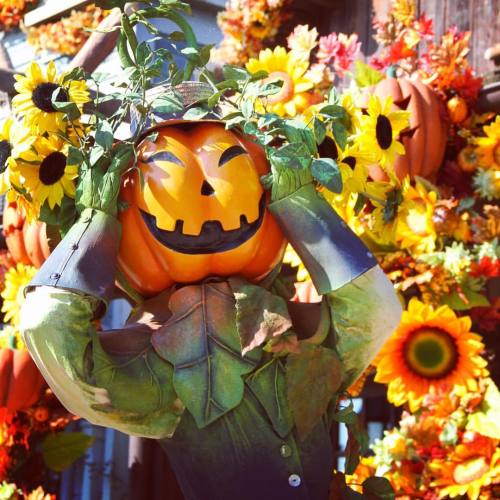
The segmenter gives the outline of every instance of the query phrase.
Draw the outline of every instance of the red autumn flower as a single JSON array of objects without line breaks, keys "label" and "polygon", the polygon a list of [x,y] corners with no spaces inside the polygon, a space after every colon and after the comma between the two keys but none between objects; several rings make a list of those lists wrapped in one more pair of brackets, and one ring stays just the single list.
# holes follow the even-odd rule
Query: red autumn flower
[{"label": "red autumn flower", "polygon": [[479,262],[473,262],[470,267],[470,272],[468,273],[474,277],[478,277],[483,276],[483,277],[492,278],[500,276],[500,259],[493,259],[488,256],[483,256]]}]

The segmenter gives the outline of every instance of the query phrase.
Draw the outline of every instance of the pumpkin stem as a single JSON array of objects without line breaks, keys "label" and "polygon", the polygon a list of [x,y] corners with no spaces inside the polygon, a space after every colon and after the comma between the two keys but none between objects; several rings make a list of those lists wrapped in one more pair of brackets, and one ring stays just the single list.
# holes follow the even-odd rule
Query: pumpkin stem
[{"label": "pumpkin stem", "polygon": [[10,349],[15,350],[17,349],[17,340],[15,334],[11,333],[8,337],[8,341],[7,341],[9,350]]},{"label": "pumpkin stem", "polygon": [[392,78],[396,78],[397,76],[397,65],[391,65],[387,70],[386,75],[387,73],[387,77]]}]

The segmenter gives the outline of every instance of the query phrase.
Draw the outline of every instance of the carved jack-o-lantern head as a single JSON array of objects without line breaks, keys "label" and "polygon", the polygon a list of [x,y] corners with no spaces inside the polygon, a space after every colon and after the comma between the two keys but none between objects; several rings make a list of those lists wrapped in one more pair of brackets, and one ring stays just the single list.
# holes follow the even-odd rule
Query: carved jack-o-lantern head
[{"label": "carved jack-o-lantern head", "polygon": [[119,215],[123,226],[123,234],[119,257],[119,266],[132,286],[145,295],[157,293],[176,283],[196,282],[210,276],[225,276],[238,275],[254,281],[260,280],[274,268],[281,259],[285,242],[281,232],[266,207],[267,198],[259,178],[269,170],[264,154],[259,147],[216,122],[173,122],[164,124],[140,144],[138,165],[143,179],[143,189],[138,172],[133,172],[125,179],[121,197],[130,206]]}]

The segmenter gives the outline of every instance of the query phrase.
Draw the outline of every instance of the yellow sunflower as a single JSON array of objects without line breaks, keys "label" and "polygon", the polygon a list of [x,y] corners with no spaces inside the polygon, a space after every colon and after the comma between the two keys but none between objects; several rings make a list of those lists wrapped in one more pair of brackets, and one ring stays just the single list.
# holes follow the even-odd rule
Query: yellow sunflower
[{"label": "yellow sunflower", "polygon": [[416,182],[415,188],[407,183],[403,195],[406,202],[398,214],[396,229],[395,240],[400,247],[418,253],[426,253],[434,251],[437,236],[433,221],[433,217],[437,200],[437,193],[434,191],[428,191],[422,183]]},{"label": "yellow sunflower", "polygon": [[339,152],[337,162],[341,172],[343,184],[343,189],[350,193],[362,193],[366,191],[369,173],[368,166],[373,163],[373,154],[369,151],[362,149],[360,145],[356,142],[346,146],[345,150]]},{"label": "yellow sunflower", "polygon": [[410,411],[414,412],[428,393],[441,393],[452,390],[477,390],[477,378],[488,374],[486,367],[487,363],[480,355],[484,348],[479,335],[470,332],[471,321],[469,317],[457,318],[454,311],[446,305],[435,309],[414,298],[409,301],[408,309],[404,312],[400,325],[383,347],[377,358],[377,372],[374,380],[388,385],[388,401],[397,406],[409,402]]},{"label": "yellow sunflower", "polygon": [[12,118],[8,118],[4,122],[0,130],[0,194],[5,194],[10,188],[13,182],[19,186],[20,182],[18,178],[17,164],[16,160],[22,158],[26,160],[31,160],[30,149],[35,140],[35,136],[31,134],[30,130],[26,128]]},{"label": "yellow sunflower", "polygon": [[479,165],[484,168],[493,168],[500,169],[500,115],[498,115],[492,124],[484,126],[483,130],[487,137],[480,137],[475,139],[477,160]]},{"label": "yellow sunflower", "polygon": [[377,96],[371,95],[370,98],[367,111],[368,114],[361,117],[361,126],[358,139],[363,148],[374,153],[377,161],[387,172],[394,162],[397,154],[401,155],[405,153],[404,145],[397,140],[401,131],[408,127],[409,119],[409,112],[401,110],[394,111],[390,111],[393,101],[390,95],[382,104]]},{"label": "yellow sunflower", "polygon": [[308,272],[301,260],[293,248],[289,243],[286,248],[285,253],[283,259],[283,263],[290,265],[292,267],[297,267],[297,278],[296,276],[297,281],[301,282],[306,281],[311,279]]},{"label": "yellow sunflower", "polygon": [[55,132],[59,130],[65,130],[64,114],[55,110],[52,104],[52,96],[55,90],[60,89],[58,99],[62,102],[72,102],[78,105],[80,112],[83,108],[83,104],[90,100],[86,82],[73,80],[64,83],[64,74],[57,75],[55,64],[52,60],[48,65],[45,76],[39,65],[33,61],[26,72],[26,76],[16,75],[16,81],[15,88],[19,94],[13,98],[12,103],[15,111],[24,118],[26,125],[39,134],[46,132]]},{"label": "yellow sunflower", "polygon": [[47,138],[41,136],[36,142],[34,146],[36,153],[36,163],[30,164],[24,163],[20,165],[21,174],[24,179],[24,186],[32,198],[34,203],[41,206],[47,200],[51,210],[56,205],[60,205],[64,195],[74,198],[75,194],[75,180],[78,175],[78,166],[67,164],[67,153],[68,145],[62,139],[55,135],[51,135]]},{"label": "yellow sunflower", "polygon": [[433,460],[428,467],[439,477],[430,485],[438,491],[439,498],[447,497],[452,498],[467,495],[470,500],[477,500],[483,490],[492,484],[497,484],[500,480],[500,448],[496,447],[490,454],[487,446],[480,449],[469,444],[462,444],[457,446],[453,453],[444,460]]},{"label": "yellow sunflower", "polygon": [[350,119],[350,125],[349,132],[354,133],[360,130],[361,124],[362,111],[360,107],[356,105],[355,99],[352,93],[346,92],[341,95],[340,102],[341,106],[345,109]]},{"label": "yellow sunflower", "polygon": [[266,111],[275,113],[281,116],[289,116],[293,117],[305,110],[308,106],[310,102],[309,95],[306,93],[313,88],[314,84],[312,80],[306,75],[309,67],[309,63],[299,58],[291,52],[287,52],[285,48],[278,46],[274,50],[266,49],[260,52],[258,59],[253,58],[248,61],[245,68],[251,73],[255,73],[259,71],[266,71],[269,75],[266,81],[272,81],[279,80],[283,81],[283,86],[279,92],[264,99],[262,99],[261,104]]},{"label": "yellow sunflower", "polygon": [[19,263],[14,267],[10,268],[8,272],[5,275],[5,287],[1,294],[3,301],[2,309],[1,310],[4,314],[4,321],[9,322],[14,326],[19,325],[19,316],[21,307],[24,300],[24,288],[32,279],[38,270],[34,267]]},{"label": "yellow sunflower", "polygon": [[11,349],[25,349],[25,345],[22,339],[22,337],[18,328],[10,325],[4,325],[0,332],[0,349],[8,348]]}]

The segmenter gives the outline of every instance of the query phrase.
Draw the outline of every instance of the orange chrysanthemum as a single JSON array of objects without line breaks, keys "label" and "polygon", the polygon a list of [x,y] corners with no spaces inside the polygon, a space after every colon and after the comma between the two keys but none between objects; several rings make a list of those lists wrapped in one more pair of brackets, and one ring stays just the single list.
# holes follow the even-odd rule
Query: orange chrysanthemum
[{"label": "orange chrysanthemum", "polygon": [[500,451],[497,440],[492,440],[473,433],[466,433],[462,444],[458,445],[452,453],[444,459],[433,460],[429,465],[430,470],[438,477],[431,484],[437,491],[439,498],[447,497],[451,498],[468,496],[469,500],[477,500],[484,489],[492,484],[497,484],[500,479]]},{"label": "orange chrysanthemum", "polygon": [[458,318],[453,310],[447,306],[442,306],[436,309],[413,298],[404,313],[400,325],[382,349],[377,358],[377,370],[375,381],[388,385],[388,400],[396,406],[409,402],[410,411],[414,412],[428,393],[445,393],[453,388],[457,391],[477,391],[477,377],[487,376],[486,361],[479,355],[484,348],[479,335],[470,332],[471,322],[469,317]]}]

